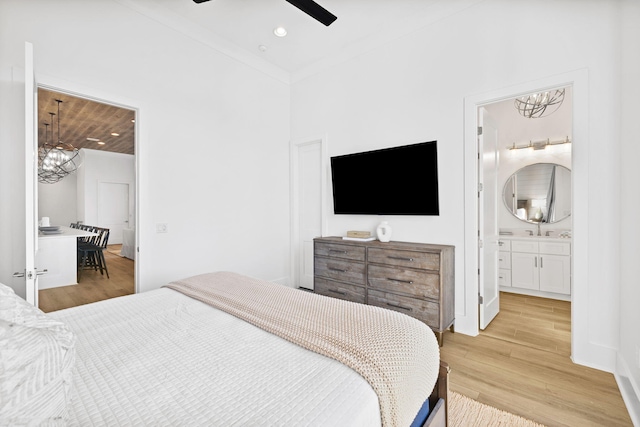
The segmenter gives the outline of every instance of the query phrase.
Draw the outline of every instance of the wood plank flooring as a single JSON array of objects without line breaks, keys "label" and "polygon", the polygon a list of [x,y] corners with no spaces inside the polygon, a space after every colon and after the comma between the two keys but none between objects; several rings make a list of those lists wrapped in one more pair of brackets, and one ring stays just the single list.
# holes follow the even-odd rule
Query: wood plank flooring
[{"label": "wood plank flooring", "polygon": [[99,271],[86,270],[82,272],[80,284],[41,290],[39,292],[39,308],[45,312],[49,312],[67,308],[134,293],[134,261],[117,255],[111,252],[119,253],[119,245],[109,245],[108,250],[104,252],[110,278],[105,275],[101,275]]},{"label": "wood plank flooring", "polygon": [[450,389],[486,404],[524,417],[549,426],[633,426],[630,418],[612,374],[574,364],[570,358],[571,329],[570,318],[570,302],[506,293],[501,293],[500,313],[487,329],[476,337],[446,331],[440,357],[451,366]]}]

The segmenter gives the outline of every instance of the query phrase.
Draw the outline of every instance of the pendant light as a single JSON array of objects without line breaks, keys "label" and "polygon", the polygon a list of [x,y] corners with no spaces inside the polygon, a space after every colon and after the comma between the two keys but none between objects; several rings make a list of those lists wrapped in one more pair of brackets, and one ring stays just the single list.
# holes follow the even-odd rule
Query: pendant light
[{"label": "pendant light", "polygon": [[[39,182],[52,184],[58,182],[69,174],[76,172],[79,164],[79,150],[72,145],[61,140],[60,133],[60,105],[63,101],[56,98],[57,106],[57,119],[58,137],[55,143],[53,139],[53,125],[55,113],[50,112],[50,123],[44,125],[46,126],[44,143],[38,149],[38,178]],[[50,141],[48,135],[49,124],[52,128],[51,135]]]}]

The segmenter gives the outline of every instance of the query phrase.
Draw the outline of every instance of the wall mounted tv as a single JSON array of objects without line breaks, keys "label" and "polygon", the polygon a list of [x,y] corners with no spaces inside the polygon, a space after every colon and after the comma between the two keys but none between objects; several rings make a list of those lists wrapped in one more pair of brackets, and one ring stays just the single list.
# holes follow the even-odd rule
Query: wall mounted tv
[{"label": "wall mounted tv", "polygon": [[437,141],[427,142],[353,154],[331,157],[331,166],[334,209],[335,214],[415,215],[439,215],[439,202],[437,156]]}]

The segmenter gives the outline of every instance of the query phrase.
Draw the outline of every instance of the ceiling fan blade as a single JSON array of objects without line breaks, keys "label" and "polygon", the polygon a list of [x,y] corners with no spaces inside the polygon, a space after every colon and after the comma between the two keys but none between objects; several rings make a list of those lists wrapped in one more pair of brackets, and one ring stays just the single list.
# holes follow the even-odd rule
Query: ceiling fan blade
[{"label": "ceiling fan blade", "polygon": [[[299,9],[320,22],[326,26],[328,26],[338,18],[313,0],[286,0],[286,1]],[[206,2],[211,0],[192,0],[198,4]]]},{"label": "ceiling fan blade", "polygon": [[286,1],[320,22],[326,26],[328,26],[335,21],[337,17],[325,9],[313,0],[286,0]]}]

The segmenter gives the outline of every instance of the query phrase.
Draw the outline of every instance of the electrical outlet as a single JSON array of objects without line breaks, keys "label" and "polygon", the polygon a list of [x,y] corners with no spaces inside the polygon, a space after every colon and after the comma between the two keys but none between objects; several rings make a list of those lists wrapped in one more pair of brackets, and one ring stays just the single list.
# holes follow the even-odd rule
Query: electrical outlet
[{"label": "electrical outlet", "polygon": [[166,223],[156,223],[156,233],[167,233],[168,231],[168,224]]}]

